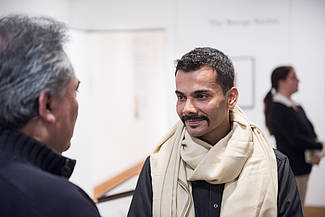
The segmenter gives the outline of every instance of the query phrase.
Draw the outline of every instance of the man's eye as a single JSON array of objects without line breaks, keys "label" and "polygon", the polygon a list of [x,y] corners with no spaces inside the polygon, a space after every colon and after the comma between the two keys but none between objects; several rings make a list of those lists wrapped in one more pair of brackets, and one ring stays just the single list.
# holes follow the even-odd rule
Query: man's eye
[{"label": "man's eye", "polygon": [[196,98],[201,99],[205,99],[209,96],[202,94],[200,94],[196,96]]},{"label": "man's eye", "polygon": [[184,101],[185,99],[185,97],[180,95],[177,96],[178,101]]}]

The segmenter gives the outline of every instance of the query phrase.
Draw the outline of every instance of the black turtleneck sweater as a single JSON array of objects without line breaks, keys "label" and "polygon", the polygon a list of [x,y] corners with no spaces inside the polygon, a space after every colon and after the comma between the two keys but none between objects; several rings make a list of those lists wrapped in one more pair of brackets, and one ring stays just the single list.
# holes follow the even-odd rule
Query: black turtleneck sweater
[{"label": "black turtleneck sweater", "polygon": [[72,173],[76,162],[59,154],[47,146],[24,134],[19,132],[6,129],[0,127],[0,215],[4,217],[95,217],[100,216],[98,211],[94,203],[84,191],[77,186],[67,180]]}]

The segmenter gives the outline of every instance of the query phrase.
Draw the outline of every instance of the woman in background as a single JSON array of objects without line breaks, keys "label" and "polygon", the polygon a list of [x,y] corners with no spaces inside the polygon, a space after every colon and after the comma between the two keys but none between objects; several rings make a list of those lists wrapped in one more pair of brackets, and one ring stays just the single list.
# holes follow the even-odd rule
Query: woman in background
[{"label": "woman in background", "polygon": [[273,70],[271,77],[272,87],[265,97],[264,100],[264,109],[266,125],[271,135],[275,136],[277,149],[286,155],[289,159],[291,167],[295,176],[301,201],[303,208],[304,204],[309,176],[313,164],[319,164],[320,157],[316,155],[313,155],[311,161],[306,162],[305,151],[310,150],[320,150],[323,148],[323,144],[318,140],[312,124],[307,117],[302,107],[294,102],[291,98],[292,94],[298,91],[298,87],[299,81],[296,75],[294,68],[290,66],[280,66]]}]

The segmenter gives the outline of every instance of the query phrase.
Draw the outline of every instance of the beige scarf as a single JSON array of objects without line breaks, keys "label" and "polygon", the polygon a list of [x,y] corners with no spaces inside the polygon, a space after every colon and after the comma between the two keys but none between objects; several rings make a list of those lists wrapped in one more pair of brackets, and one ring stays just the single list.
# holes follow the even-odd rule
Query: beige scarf
[{"label": "beige scarf", "polygon": [[216,144],[212,146],[196,138],[192,138],[187,132],[182,122],[177,123],[161,144],[150,157],[151,171],[153,191],[153,217],[195,217],[194,205],[192,196],[191,181],[198,180],[204,180],[212,184],[218,184],[225,183],[221,207],[221,217],[232,217],[236,216],[253,217],[273,217],[277,216],[277,165],[274,153],[271,146],[260,129],[255,125],[250,123],[239,107],[237,107],[231,111],[232,130]]}]

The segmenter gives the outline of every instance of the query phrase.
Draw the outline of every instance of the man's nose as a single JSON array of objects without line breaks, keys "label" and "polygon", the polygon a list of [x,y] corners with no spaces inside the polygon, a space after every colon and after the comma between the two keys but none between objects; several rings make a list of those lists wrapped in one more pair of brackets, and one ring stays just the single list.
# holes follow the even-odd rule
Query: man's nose
[{"label": "man's nose", "polygon": [[187,99],[184,106],[183,113],[186,115],[190,114],[194,114],[198,111],[197,110],[195,106],[191,100],[189,99]]}]

